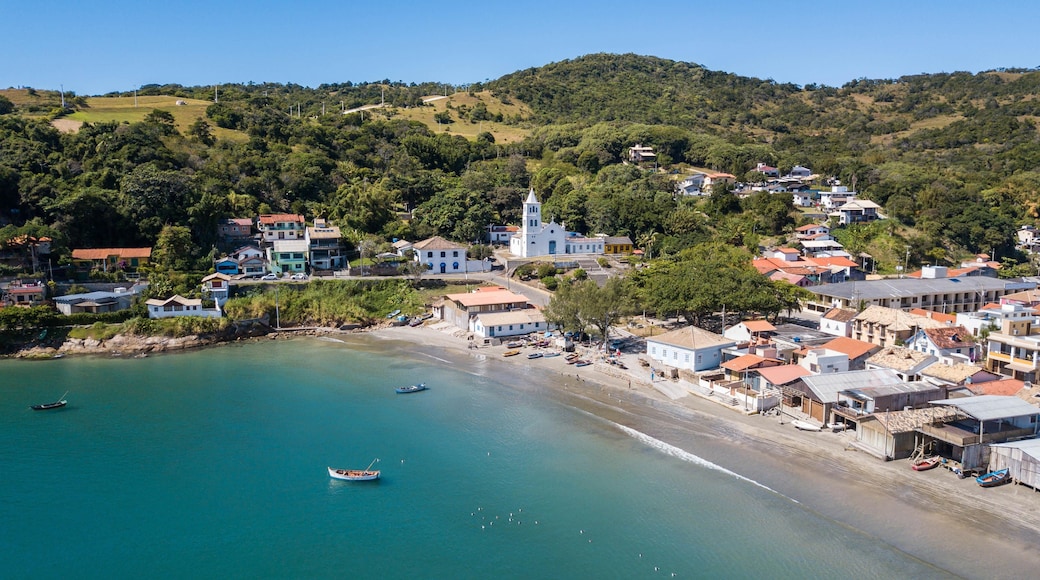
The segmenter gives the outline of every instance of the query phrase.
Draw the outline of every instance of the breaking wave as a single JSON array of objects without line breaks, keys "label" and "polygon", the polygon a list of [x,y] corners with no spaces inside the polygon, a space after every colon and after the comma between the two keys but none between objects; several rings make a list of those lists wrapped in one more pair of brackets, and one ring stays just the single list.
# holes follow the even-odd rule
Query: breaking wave
[{"label": "breaking wave", "polygon": [[624,433],[649,446],[668,455],[733,477],[739,480],[747,482],[796,503],[801,503],[759,482],[718,465],[705,459],[643,433],[620,424],[611,422],[615,426]]}]

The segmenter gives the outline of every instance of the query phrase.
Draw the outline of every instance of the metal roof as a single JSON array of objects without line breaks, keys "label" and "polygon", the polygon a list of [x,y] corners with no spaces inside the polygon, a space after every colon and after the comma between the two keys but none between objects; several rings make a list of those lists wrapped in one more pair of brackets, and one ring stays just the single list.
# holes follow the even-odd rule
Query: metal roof
[{"label": "metal roof", "polygon": [[972,276],[966,279],[956,278],[926,279],[908,278],[867,281],[845,282],[816,286],[811,289],[816,295],[845,299],[873,300],[880,299],[895,299],[930,294],[956,292],[978,292],[1032,289],[1036,287],[1036,283],[1017,280],[1005,280],[980,276]]},{"label": "metal roof", "polygon": [[822,403],[831,403],[836,402],[838,393],[847,390],[868,388],[902,384],[902,380],[895,372],[888,369],[877,369],[825,374],[805,377],[801,380],[817,397]]},{"label": "metal roof", "polygon": [[979,421],[987,421],[999,419],[1020,417],[1040,414],[1039,408],[1015,396],[982,395],[980,396],[932,401],[931,404],[951,406]]},{"label": "metal roof", "polygon": [[993,447],[1012,448],[1019,449],[1026,455],[1037,461],[1040,461],[1040,439],[1027,439],[1013,442],[997,443],[990,445]]}]

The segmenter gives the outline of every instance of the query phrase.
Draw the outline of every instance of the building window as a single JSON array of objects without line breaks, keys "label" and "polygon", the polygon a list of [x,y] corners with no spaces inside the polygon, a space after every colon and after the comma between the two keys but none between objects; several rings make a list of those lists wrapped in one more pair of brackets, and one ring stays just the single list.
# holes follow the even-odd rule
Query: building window
[{"label": "building window", "polygon": [[440,252],[440,257],[442,258],[446,257],[446,252],[442,252],[444,251]]},{"label": "building window", "polygon": [[457,250],[452,252],[452,257],[458,257],[458,252]]}]

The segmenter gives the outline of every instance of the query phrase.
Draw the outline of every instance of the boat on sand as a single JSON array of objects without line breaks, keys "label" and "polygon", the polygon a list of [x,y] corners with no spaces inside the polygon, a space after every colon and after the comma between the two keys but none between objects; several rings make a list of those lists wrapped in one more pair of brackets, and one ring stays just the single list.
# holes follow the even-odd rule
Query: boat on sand
[{"label": "boat on sand", "polygon": [[506,357],[516,356],[520,354],[520,350],[510,350],[503,353],[503,356]]},{"label": "boat on sand", "polygon": [[329,476],[335,479],[350,481],[368,481],[380,479],[380,470],[371,470],[372,465],[379,461],[377,457],[369,466],[362,470],[352,469],[336,469],[328,466]]},{"label": "boat on sand", "polygon": [[790,422],[795,428],[800,430],[807,431],[817,432],[821,431],[821,427],[807,421],[796,419]]},{"label": "boat on sand", "polygon": [[937,467],[941,461],[941,457],[937,456],[930,457],[922,458],[912,462],[911,468],[916,471],[925,471]]},{"label": "boat on sand", "polygon": [[994,487],[1010,482],[1009,468],[1002,469],[987,473],[976,478],[976,482],[982,487]]}]

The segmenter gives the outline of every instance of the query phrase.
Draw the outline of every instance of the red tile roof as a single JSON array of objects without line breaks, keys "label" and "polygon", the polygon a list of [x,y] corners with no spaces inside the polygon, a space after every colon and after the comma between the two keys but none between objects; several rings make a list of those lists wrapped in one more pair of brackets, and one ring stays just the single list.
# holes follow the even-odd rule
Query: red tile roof
[{"label": "red tile roof", "polygon": [[298,214],[267,214],[259,216],[259,224],[271,224],[288,222],[291,223],[304,223],[305,221],[303,216]]},{"label": "red tile roof", "polygon": [[152,248],[149,247],[145,248],[109,248],[87,249],[76,249],[72,251],[72,259],[95,260],[102,260],[106,259],[110,256],[117,256],[124,259],[133,258],[150,258],[152,250]]},{"label": "red tile roof", "polygon": [[1024,382],[1020,380],[1007,378],[1009,379],[1005,379],[972,384],[969,389],[978,395],[994,395],[1013,396],[1024,388]]},{"label": "red tile roof", "polygon": [[941,322],[952,324],[956,322],[956,316],[951,314],[946,314],[919,308],[915,308],[908,311],[911,314],[928,318]]},{"label": "red tile roof", "polygon": [[840,322],[847,323],[852,321],[858,313],[855,309],[832,308],[823,315],[823,318]]},{"label": "red tile roof", "polygon": [[737,372],[743,371],[762,364],[773,359],[767,359],[756,355],[746,354],[721,364],[720,366],[725,369]]},{"label": "red tile roof", "polygon": [[764,332],[775,331],[777,328],[767,321],[765,320],[749,320],[741,322],[750,332]]},{"label": "red tile roof", "polygon": [[757,369],[757,372],[767,381],[773,385],[782,385],[787,384],[799,378],[812,374],[809,370],[799,365],[793,365],[789,364]]},{"label": "red tile roof", "polygon": [[838,337],[820,346],[820,347],[846,354],[851,361],[881,348],[877,345],[867,342],[845,337]]},{"label": "red tile roof", "polygon": [[943,349],[962,348],[966,348],[974,346],[971,333],[966,330],[963,326],[954,326],[952,327],[947,327],[924,329],[923,331],[928,338],[939,348]]}]

